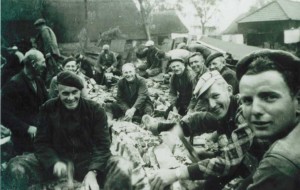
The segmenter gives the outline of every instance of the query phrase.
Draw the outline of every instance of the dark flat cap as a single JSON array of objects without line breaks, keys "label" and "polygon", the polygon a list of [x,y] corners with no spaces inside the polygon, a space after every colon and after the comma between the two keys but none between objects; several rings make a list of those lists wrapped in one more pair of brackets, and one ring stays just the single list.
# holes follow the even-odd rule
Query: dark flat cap
[{"label": "dark flat cap", "polygon": [[225,56],[221,53],[219,52],[215,52],[217,53],[210,54],[207,58],[205,62],[205,65],[208,67],[211,62],[215,59],[219,57],[223,57]]},{"label": "dark flat cap", "polygon": [[75,61],[76,63],[76,59],[72,57],[70,57],[66,58],[62,63],[63,68],[68,62]]},{"label": "dark flat cap", "polygon": [[72,87],[79,88],[77,89],[82,90],[84,86],[84,84],[81,78],[76,75],[75,73],[68,71],[64,71],[60,72],[57,76],[57,80],[58,84],[59,84]]},{"label": "dark flat cap", "polygon": [[238,80],[240,80],[243,75],[247,72],[248,68],[249,65],[259,57],[263,58],[267,58],[274,62],[276,64],[283,70],[289,70],[293,72],[298,73],[300,72],[300,59],[294,55],[288,52],[280,50],[275,50],[263,49],[265,50],[261,50],[255,51],[241,59],[237,64],[236,72]]},{"label": "dark flat cap", "polygon": [[37,19],[34,23],[34,26],[38,26],[46,23],[45,19],[41,18]]}]

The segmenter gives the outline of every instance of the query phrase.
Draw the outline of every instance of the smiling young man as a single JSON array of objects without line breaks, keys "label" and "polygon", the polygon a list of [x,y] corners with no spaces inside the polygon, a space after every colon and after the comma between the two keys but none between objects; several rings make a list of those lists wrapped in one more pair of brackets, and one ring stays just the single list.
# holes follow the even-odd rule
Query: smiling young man
[{"label": "smiling young man", "polygon": [[153,110],[153,105],[149,95],[148,89],[146,84],[146,80],[144,78],[137,75],[135,66],[131,63],[127,63],[123,65],[122,70],[123,78],[118,81],[117,88],[117,96],[116,98],[117,102],[111,105],[111,108],[114,118],[118,118],[125,115],[124,119],[128,121],[132,120],[133,116],[136,116],[137,122],[140,122],[141,117],[145,114],[152,114]]},{"label": "smiling young man", "polygon": [[246,168],[236,169],[241,165],[242,161],[245,157],[245,153],[249,150],[254,136],[251,130],[243,122],[243,117],[240,113],[238,107],[239,107],[238,100],[235,96],[232,96],[232,87],[226,83],[218,71],[212,71],[206,73],[201,76],[195,88],[194,93],[196,96],[202,99],[205,111],[189,114],[182,118],[178,124],[170,123],[156,123],[149,117],[145,125],[150,131],[157,135],[159,132],[177,128],[179,132],[177,135],[191,136],[203,134],[204,133],[217,131],[216,140],[218,144],[218,151],[212,153],[209,157],[203,158],[198,162],[191,165],[175,169],[165,170],[160,170],[150,179],[150,183],[154,189],[160,189],[178,180],[186,179],[197,180],[206,180],[204,190],[215,190],[222,189],[225,184],[233,178],[240,175],[244,176],[248,175],[247,171],[242,171]]},{"label": "smiling young man", "polygon": [[99,186],[104,183],[104,177],[107,171],[106,168],[107,162],[111,156],[110,147],[110,139],[107,122],[107,117],[103,108],[95,102],[85,99],[81,97],[81,91],[83,88],[83,81],[71,71],[63,71],[57,76],[59,94],[57,98],[52,99],[48,101],[41,107],[39,127],[35,142],[35,150],[34,154],[25,155],[12,159],[9,164],[7,169],[8,177],[8,183],[15,186],[11,189],[22,189],[27,187],[28,185],[43,182],[48,179],[58,178],[66,176],[68,168],[67,163],[71,161],[74,165],[74,180],[83,181],[83,189],[99,190]]},{"label": "smiling young man", "polygon": [[202,54],[198,52],[193,52],[195,53],[192,53],[188,60],[188,62],[190,66],[196,74],[196,78],[197,82],[198,80],[204,73],[208,71],[208,70],[204,63],[205,63],[205,60]]},{"label": "smiling young man", "polygon": [[270,145],[270,147],[261,160],[257,169],[253,176],[252,184],[248,186],[248,190],[255,190],[259,189],[286,190],[286,189],[293,190],[299,189],[300,185],[300,153],[299,148],[300,140],[300,79],[299,75],[300,71],[300,59],[287,52],[276,50],[263,50],[251,54],[242,59],[237,66],[237,75],[240,82],[240,87],[241,99],[243,104],[242,108],[246,121],[254,132],[257,139],[258,143]]}]

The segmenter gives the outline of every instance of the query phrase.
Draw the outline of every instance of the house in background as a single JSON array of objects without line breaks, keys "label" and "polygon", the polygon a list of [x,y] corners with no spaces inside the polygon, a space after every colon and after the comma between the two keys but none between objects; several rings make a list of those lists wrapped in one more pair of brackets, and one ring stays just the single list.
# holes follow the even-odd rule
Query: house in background
[{"label": "house in background", "polygon": [[284,31],[287,30],[300,27],[300,2],[293,1],[287,0],[277,0],[270,3],[246,16],[242,18],[238,21],[238,32],[243,34],[244,36],[245,43],[249,45],[258,46],[268,48],[280,48],[281,46],[285,46],[284,41]]},{"label": "house in background", "polygon": [[221,38],[223,41],[236,43],[239,44],[244,44],[244,38],[243,34],[241,34],[238,30],[238,21],[242,18],[243,18],[250,13],[244,13],[236,18],[221,34]]},{"label": "house in background", "polygon": [[177,11],[162,11],[164,12],[154,13],[153,15],[153,19],[152,24],[150,28],[151,34],[153,36],[153,40],[158,42],[156,43],[161,46],[166,39],[171,39],[171,34],[174,33],[182,34],[186,34],[189,32],[186,26],[185,26],[176,12]]},{"label": "house in background", "polygon": [[[120,39],[130,43],[134,41],[138,41],[142,42],[147,40],[147,38],[140,14],[133,0],[88,0],[85,8],[84,0],[34,0],[30,1],[24,0],[16,0],[12,1],[1,1],[2,10],[1,17],[1,24],[2,26],[1,37],[7,39],[8,43],[13,43],[21,38],[29,38],[35,35],[36,32],[33,26],[34,21],[38,18],[42,17],[46,19],[47,23],[55,32],[59,43],[65,43],[78,42],[78,35],[83,28],[87,29],[89,40],[95,42],[99,39],[99,35],[116,28],[121,32]],[[161,44],[165,38],[170,38],[171,33],[188,33],[187,29],[180,20],[175,11],[169,11],[160,13],[153,15],[153,23],[150,28],[152,37],[156,44]]]}]

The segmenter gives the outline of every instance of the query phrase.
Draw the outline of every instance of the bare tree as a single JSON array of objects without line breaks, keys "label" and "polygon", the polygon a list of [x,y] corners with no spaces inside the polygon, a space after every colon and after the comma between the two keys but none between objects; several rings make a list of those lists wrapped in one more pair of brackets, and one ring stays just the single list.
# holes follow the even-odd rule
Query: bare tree
[{"label": "bare tree", "polygon": [[201,28],[202,30],[202,34],[205,34],[205,29],[207,25],[207,24],[217,12],[218,10],[217,6],[218,4],[221,0],[190,0],[190,1],[195,8],[197,15],[200,19]]},{"label": "bare tree", "polygon": [[151,33],[150,30],[152,23],[152,15],[154,11],[165,9],[164,6],[166,2],[164,1],[166,0],[138,0],[139,5],[142,19],[146,34],[147,34],[147,37],[150,41],[151,37]]}]

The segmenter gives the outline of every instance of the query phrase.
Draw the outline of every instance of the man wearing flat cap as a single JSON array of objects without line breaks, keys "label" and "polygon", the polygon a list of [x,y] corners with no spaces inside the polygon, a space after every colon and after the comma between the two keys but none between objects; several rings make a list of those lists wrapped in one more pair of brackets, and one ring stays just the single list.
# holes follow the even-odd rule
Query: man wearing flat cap
[{"label": "man wearing flat cap", "polygon": [[239,106],[236,97],[232,96],[232,87],[228,85],[218,71],[212,71],[206,73],[201,76],[194,90],[194,95],[200,98],[205,103],[206,108],[201,112],[194,112],[183,117],[179,123],[162,122],[156,123],[153,118],[148,117],[145,125],[153,134],[157,134],[163,131],[169,130],[179,136],[193,136],[216,131],[214,138],[219,148],[215,151],[208,150],[203,153],[198,155],[200,160],[195,162],[191,165],[169,170],[159,170],[150,180],[151,186],[155,189],[160,189],[178,180],[188,179],[193,180],[206,180],[204,190],[215,190],[222,189],[231,179],[248,172],[244,167],[239,168],[243,160],[252,143],[254,133],[243,122],[243,118],[238,109]]},{"label": "man wearing flat cap", "polygon": [[[100,184],[103,185],[107,162],[111,156],[110,147],[110,139],[107,122],[107,117],[103,108],[95,102],[85,99],[81,97],[81,91],[84,86],[82,80],[72,72],[68,71],[63,71],[57,76],[59,97],[49,100],[41,107],[39,123],[40,127],[37,134],[35,142],[35,153],[14,158],[8,167],[8,172],[12,180],[17,182],[16,187],[23,187],[32,183],[39,183],[54,176],[59,178],[67,175],[68,166],[66,164],[70,162],[74,164],[74,180],[83,181],[83,189],[99,190]],[[20,176],[28,176],[21,179]]]},{"label": "man wearing flat cap", "polygon": [[144,44],[144,48],[139,50],[136,54],[137,58],[141,59],[146,58],[146,64],[142,64],[137,67],[140,70],[146,72],[141,72],[140,75],[147,78],[148,77],[152,77],[157,75],[162,72],[162,59],[164,56],[165,55],[163,51],[160,50],[154,46],[154,41],[150,40]]},{"label": "man wearing flat cap", "polygon": [[169,58],[168,67],[172,70],[173,74],[171,77],[170,82],[169,100],[171,104],[171,107],[167,110],[166,114],[168,114],[168,110],[169,111],[173,110],[174,112],[179,114],[183,116],[187,113],[188,108],[196,82],[196,77],[194,72],[188,67],[187,66],[187,62],[189,55],[189,51],[181,49],[176,49],[168,52],[167,56],[169,56]]},{"label": "man wearing flat cap", "polygon": [[256,156],[255,151],[250,152],[261,162],[255,172],[250,181],[250,185],[243,184],[243,189],[252,190],[265,190],[269,189],[276,190],[295,190],[300,188],[300,151],[299,147],[300,141],[300,79],[299,75],[300,71],[300,59],[290,53],[279,50],[263,50],[254,52],[240,60],[237,65],[237,76],[239,80],[243,114],[246,121],[255,134],[256,140],[261,147],[265,147],[263,157]]},{"label": "man wearing flat cap", "polygon": [[238,82],[237,80],[235,71],[232,70],[226,66],[226,62],[225,58],[223,54],[219,52],[215,52],[217,53],[210,54],[207,58],[205,62],[205,64],[210,71],[215,70],[219,71],[228,84],[232,86],[233,90],[233,94],[237,94],[238,92]]},{"label": "man wearing flat cap", "polygon": [[9,128],[12,132],[12,140],[14,144],[14,149],[17,154],[21,154],[25,152],[33,152],[33,141],[36,135],[37,128],[38,124],[38,118],[39,108],[48,98],[48,94],[44,83],[41,76],[46,66],[44,57],[42,53],[37,50],[33,49],[26,52],[24,59],[22,60],[22,64],[24,64],[24,68],[20,72],[15,75],[3,86],[1,96],[2,108],[1,112],[2,119],[2,123],[5,127]]},{"label": "man wearing flat cap", "polygon": [[46,59],[47,67],[46,85],[49,86],[51,80],[53,76],[55,76],[60,70],[61,72],[61,67],[59,64],[60,52],[59,50],[56,36],[52,29],[46,25],[46,21],[42,18],[39,19],[34,22],[34,25],[38,31],[38,33],[35,40],[36,40],[37,48],[39,50],[43,53]]}]

